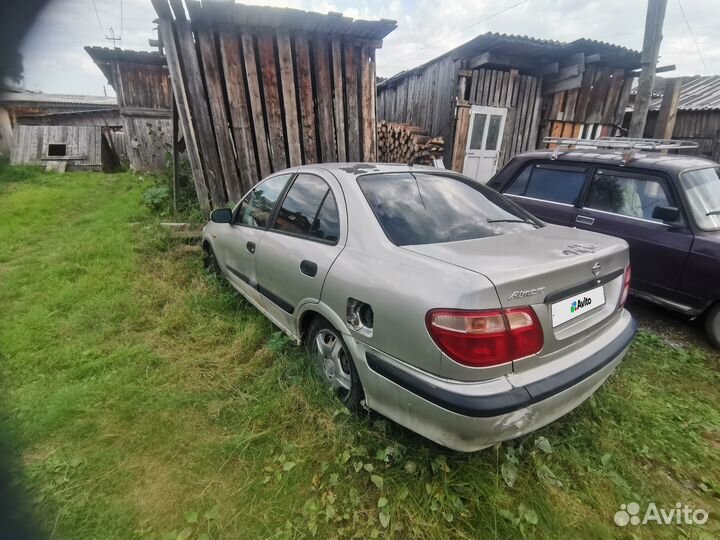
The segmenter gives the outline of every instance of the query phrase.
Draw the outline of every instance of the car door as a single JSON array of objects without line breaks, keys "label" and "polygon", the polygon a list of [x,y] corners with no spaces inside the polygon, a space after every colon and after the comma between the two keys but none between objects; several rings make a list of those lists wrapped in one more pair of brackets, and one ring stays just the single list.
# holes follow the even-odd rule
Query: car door
[{"label": "car door", "polygon": [[653,217],[653,211],[658,206],[678,206],[667,179],[663,176],[636,172],[631,170],[612,168],[598,168],[592,176],[584,202],[575,219],[575,225],[579,228],[623,238],[629,243],[632,269],[632,288],[671,300],[673,291],[677,288],[687,260],[693,237],[686,225],[669,225]]},{"label": "car door", "polygon": [[275,321],[286,329],[293,329],[293,315],[301,304],[319,301],[325,276],[344,246],[347,228],[344,197],[337,180],[330,176],[322,177],[316,174],[302,172],[295,177],[276,213],[274,222],[261,239],[255,254],[257,271],[258,289],[264,297],[267,310]]},{"label": "car door", "polygon": [[269,225],[277,202],[292,174],[286,173],[265,179],[246,195],[234,211],[232,222],[228,224],[226,229],[218,232],[214,242],[216,256],[228,279],[249,298],[260,303],[260,298],[256,289],[257,280],[254,254],[262,236]]},{"label": "car door", "polygon": [[534,215],[546,222],[566,226],[572,226],[576,211],[576,207],[586,182],[590,166],[582,164],[568,164],[553,162],[532,162],[519,171],[516,175],[502,190],[504,194]]}]

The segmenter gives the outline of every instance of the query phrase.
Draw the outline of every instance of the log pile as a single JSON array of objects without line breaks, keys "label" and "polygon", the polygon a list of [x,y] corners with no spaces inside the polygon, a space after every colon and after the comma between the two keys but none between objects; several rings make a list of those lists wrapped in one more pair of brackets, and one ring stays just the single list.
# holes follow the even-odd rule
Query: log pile
[{"label": "log pile", "polygon": [[408,163],[412,160],[415,164],[432,165],[434,159],[442,159],[444,148],[444,141],[442,137],[431,137],[427,135],[427,131],[422,128],[408,124],[393,123],[383,120],[378,123],[378,161],[389,163]]}]

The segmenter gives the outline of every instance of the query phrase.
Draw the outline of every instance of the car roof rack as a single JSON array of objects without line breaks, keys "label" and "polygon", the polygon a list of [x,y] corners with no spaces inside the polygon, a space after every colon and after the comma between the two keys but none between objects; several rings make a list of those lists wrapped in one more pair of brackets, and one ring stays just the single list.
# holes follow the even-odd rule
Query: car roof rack
[{"label": "car roof rack", "polygon": [[612,153],[622,153],[623,158],[622,163],[623,165],[634,159],[644,157],[644,154],[637,153],[637,151],[661,151],[694,149],[699,147],[697,142],[682,140],[641,138],[619,137],[610,137],[606,136],[595,139],[588,139],[568,137],[555,137],[550,136],[542,138],[544,143],[557,145],[554,149],[551,159],[557,159],[559,153],[583,148],[615,151]]}]

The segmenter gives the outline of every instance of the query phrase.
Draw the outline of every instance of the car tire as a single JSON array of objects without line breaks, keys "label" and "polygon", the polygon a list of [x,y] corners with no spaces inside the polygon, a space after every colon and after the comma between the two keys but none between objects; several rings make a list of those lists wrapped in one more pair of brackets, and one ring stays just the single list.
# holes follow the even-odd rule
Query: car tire
[{"label": "car tire", "polygon": [[209,244],[203,244],[203,265],[206,271],[213,275],[217,276],[221,276],[222,274],[219,264],[212,248]]},{"label": "car tire", "polygon": [[708,310],[705,320],[705,328],[708,339],[714,347],[720,349],[720,301]]},{"label": "car tire", "polygon": [[340,333],[324,318],[317,316],[310,325],[305,341],[306,351],[315,364],[318,372],[324,383],[330,386],[343,404],[351,411],[357,413],[363,410],[364,391],[351,355]]}]

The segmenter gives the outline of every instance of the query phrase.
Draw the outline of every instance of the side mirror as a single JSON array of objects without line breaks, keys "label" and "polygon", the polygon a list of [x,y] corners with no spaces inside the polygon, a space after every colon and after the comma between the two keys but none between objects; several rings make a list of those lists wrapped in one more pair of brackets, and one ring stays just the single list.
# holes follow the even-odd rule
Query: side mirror
[{"label": "side mirror", "polygon": [[664,206],[660,206],[660,205],[655,207],[652,214],[652,218],[661,220],[666,223],[675,223],[679,219],[680,215],[679,209],[676,207]]},{"label": "side mirror", "polygon": [[232,220],[232,210],[228,208],[222,208],[213,210],[210,216],[211,221],[215,223],[230,223]]}]

